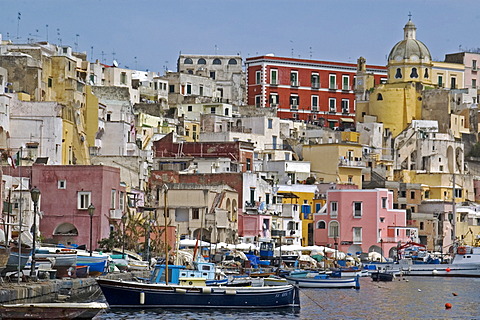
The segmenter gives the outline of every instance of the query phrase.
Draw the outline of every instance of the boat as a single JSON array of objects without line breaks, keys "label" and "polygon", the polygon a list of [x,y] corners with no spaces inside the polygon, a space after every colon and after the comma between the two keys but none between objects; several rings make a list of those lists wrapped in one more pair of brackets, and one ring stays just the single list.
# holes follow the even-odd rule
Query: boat
[{"label": "boat", "polygon": [[186,308],[217,309],[221,308],[258,309],[278,308],[287,307],[300,307],[299,290],[297,286],[290,285],[271,287],[239,287],[207,286],[192,286],[165,284],[156,284],[127,281],[104,279],[97,278],[96,280],[102,291],[104,296],[110,307],[115,308],[119,307],[124,308]]},{"label": "boat", "polygon": [[379,264],[371,263],[377,268],[386,268],[396,269],[401,272],[406,276],[437,276],[460,277],[480,277],[480,247],[465,246],[461,246],[457,248],[455,256],[452,262],[447,264],[439,263],[414,263],[410,258],[402,259],[398,262],[384,263]]},{"label": "boat", "polygon": [[10,248],[7,247],[2,245],[1,247],[0,245],[0,272],[4,269],[6,268],[7,264],[10,254]]},{"label": "boat", "polygon": [[[186,266],[180,265],[168,265],[169,274],[168,275],[168,283],[173,284],[179,284],[186,279],[190,279],[189,282],[193,279],[202,279],[206,285],[214,286],[215,285],[223,285],[228,283],[228,278],[217,273],[214,263],[204,262],[194,262],[192,269],[188,269]],[[165,268],[167,267],[163,264],[157,264],[152,272],[151,276],[148,280],[149,283],[163,284],[166,283],[165,279],[166,275]]]},{"label": "boat", "polygon": [[53,260],[52,267],[56,272],[56,277],[60,279],[66,277],[70,277],[75,276],[75,272],[77,261],[77,252],[74,250],[62,248],[54,247],[50,247],[44,246],[36,249],[36,253],[35,254],[36,258],[45,258]]},{"label": "boat", "polygon": [[378,270],[378,271],[371,273],[371,275],[370,275],[373,281],[393,281],[394,277],[395,279],[395,275],[393,272],[383,271]]},{"label": "boat", "polygon": [[264,286],[277,286],[284,285],[288,284],[288,281],[284,278],[277,276],[275,276],[273,275],[263,279],[264,283]]},{"label": "boat", "polygon": [[360,289],[359,277],[349,278],[333,278],[328,275],[324,274],[320,274],[313,277],[294,277],[286,276],[287,281],[291,284],[297,285],[302,288],[351,288]]},{"label": "boat", "polygon": [[33,303],[11,304],[5,304],[0,306],[0,319],[48,319],[52,320],[57,319],[92,319],[101,312],[109,308],[106,303],[92,302],[87,303]]},{"label": "boat", "polygon": [[0,276],[5,277],[9,273],[18,272],[19,264],[20,262],[20,272],[24,269],[27,262],[31,254],[32,249],[29,247],[24,247],[23,244],[20,251],[18,246],[14,246],[10,247],[10,251],[8,259],[5,268],[0,272]]}]

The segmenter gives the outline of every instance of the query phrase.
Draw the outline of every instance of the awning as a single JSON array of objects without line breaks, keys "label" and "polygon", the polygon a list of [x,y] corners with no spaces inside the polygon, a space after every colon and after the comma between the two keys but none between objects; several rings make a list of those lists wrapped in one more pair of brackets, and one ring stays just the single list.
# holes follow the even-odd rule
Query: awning
[{"label": "awning", "polygon": [[350,118],[341,118],[339,119],[343,122],[349,122],[353,123],[354,121],[354,119]]}]

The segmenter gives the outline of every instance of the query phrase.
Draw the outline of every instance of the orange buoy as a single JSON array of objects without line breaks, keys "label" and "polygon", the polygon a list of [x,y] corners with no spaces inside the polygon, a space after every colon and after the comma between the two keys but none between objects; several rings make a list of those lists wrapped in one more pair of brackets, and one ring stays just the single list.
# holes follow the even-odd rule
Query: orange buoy
[{"label": "orange buoy", "polygon": [[451,270],[451,269],[447,267],[446,270],[446,272],[450,272]]},{"label": "orange buoy", "polygon": [[452,293],[453,296],[457,296],[458,294],[454,292],[455,293]]},{"label": "orange buoy", "polygon": [[446,303],[445,306],[446,309],[448,309],[452,308],[452,304],[450,303]]}]

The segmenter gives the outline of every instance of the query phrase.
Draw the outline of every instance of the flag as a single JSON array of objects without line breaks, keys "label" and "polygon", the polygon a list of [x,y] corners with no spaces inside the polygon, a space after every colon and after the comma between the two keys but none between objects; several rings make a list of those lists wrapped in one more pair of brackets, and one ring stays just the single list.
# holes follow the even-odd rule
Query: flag
[{"label": "flag", "polygon": [[8,164],[14,169],[16,168],[15,162],[13,158],[11,157],[13,156],[9,156],[7,160]]}]

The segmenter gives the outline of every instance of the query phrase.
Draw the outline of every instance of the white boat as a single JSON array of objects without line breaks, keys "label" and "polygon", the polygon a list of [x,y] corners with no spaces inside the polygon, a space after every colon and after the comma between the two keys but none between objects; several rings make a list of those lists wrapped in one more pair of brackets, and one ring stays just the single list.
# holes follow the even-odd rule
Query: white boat
[{"label": "white boat", "polygon": [[288,281],[284,278],[276,276],[270,276],[268,277],[263,279],[264,281],[264,286],[279,286],[288,284]]},{"label": "white boat", "polygon": [[378,264],[372,263],[378,268],[383,268],[387,267],[394,270],[397,270],[405,275],[412,276],[438,276],[461,277],[480,277],[480,247],[460,246],[458,248],[452,263],[446,264],[413,263],[412,259],[403,259],[398,262],[392,263],[384,263]]},{"label": "white boat", "polygon": [[359,277],[349,278],[338,278],[330,277],[327,275],[322,274],[314,277],[294,277],[286,276],[287,281],[291,284],[296,285],[302,288],[353,288],[360,289]]},{"label": "white boat", "polygon": [[91,302],[89,303],[34,303],[8,304],[0,305],[0,318],[3,319],[81,319],[91,319],[93,318],[102,311],[108,309],[107,303]]}]

